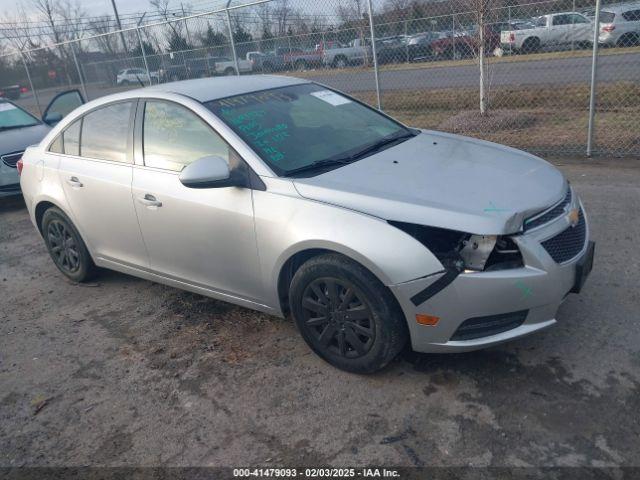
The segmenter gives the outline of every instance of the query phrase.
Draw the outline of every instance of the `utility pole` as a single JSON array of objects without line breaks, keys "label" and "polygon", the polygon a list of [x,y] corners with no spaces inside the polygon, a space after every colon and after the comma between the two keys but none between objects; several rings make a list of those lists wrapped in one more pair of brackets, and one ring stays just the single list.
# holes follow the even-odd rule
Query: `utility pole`
[{"label": "utility pole", "polygon": [[120,20],[119,14],[116,5],[115,0],[111,0],[111,2],[114,12],[118,29],[119,31],[120,29],[120,34],[123,46],[125,52],[127,52],[127,46],[124,34],[122,31],[122,26]]}]

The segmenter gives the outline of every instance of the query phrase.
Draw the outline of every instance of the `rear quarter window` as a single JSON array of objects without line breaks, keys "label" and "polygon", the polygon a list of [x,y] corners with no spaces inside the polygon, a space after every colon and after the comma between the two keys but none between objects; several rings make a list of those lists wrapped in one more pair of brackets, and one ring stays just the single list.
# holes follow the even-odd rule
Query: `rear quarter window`
[{"label": "rear quarter window", "polygon": [[87,114],[83,119],[80,152],[83,157],[120,162],[127,162],[127,147],[129,135],[129,126],[132,106],[132,102],[122,102],[103,107]]}]

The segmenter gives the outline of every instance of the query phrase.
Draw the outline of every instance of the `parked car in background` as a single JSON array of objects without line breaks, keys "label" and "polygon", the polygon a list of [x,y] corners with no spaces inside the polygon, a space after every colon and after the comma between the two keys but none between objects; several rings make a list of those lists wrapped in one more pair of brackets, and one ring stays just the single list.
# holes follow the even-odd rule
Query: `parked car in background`
[{"label": "parked car in background", "polygon": [[116,84],[120,86],[133,85],[149,85],[149,83],[156,84],[159,82],[159,76],[158,72],[151,72],[148,75],[146,70],[141,68],[130,68],[121,70],[117,73]]},{"label": "parked car in background", "polygon": [[593,37],[593,22],[586,16],[577,12],[564,12],[544,15],[532,20],[533,28],[526,28],[514,30],[506,30],[501,32],[501,43],[503,48],[526,53],[536,52],[544,47],[553,47],[573,44],[577,46],[586,47],[592,43]]},{"label": "parked car in background", "polygon": [[378,63],[382,64],[389,63],[406,62],[408,57],[408,48],[407,43],[410,38],[403,35],[395,36],[380,38],[376,38],[376,51]]},{"label": "parked car in background", "polygon": [[322,66],[323,60],[323,45],[318,45],[312,49],[290,48],[277,48],[278,55],[281,55],[282,61],[286,68],[290,68],[298,70],[305,70]]},{"label": "parked car in background", "polygon": [[83,103],[83,98],[77,90],[72,90],[60,94],[55,97],[46,109],[42,121],[14,103],[4,99],[0,99],[0,197],[20,193],[18,163],[27,147],[39,143],[49,131],[51,127],[61,120],[65,116]]},{"label": "parked car in background", "polygon": [[[432,55],[436,57],[449,59],[470,57],[479,54],[480,38],[480,34],[477,26],[452,32],[448,32],[440,34],[439,38],[434,39],[431,44]],[[485,25],[483,38],[484,44],[485,54],[490,55],[500,47],[501,31],[509,26],[509,22],[498,22]]]},{"label": "parked car in background", "polygon": [[640,45],[640,4],[636,3],[625,5],[614,5],[603,7],[600,13],[600,18],[599,43],[606,46],[628,47]]},{"label": "parked car in background", "polygon": [[22,92],[22,88],[18,84],[14,85],[6,86],[0,88],[0,98],[6,98],[12,100],[16,100],[20,98]]},{"label": "parked car in background", "polygon": [[279,316],[291,314],[304,340],[315,353],[338,368],[366,374],[383,368],[409,344],[419,352],[459,352],[485,348],[554,326],[558,309],[569,293],[579,293],[592,268],[594,248],[583,203],[559,170],[536,156],[493,143],[451,134],[410,128],[353,98],[304,79],[277,76],[257,75],[170,83],[101,97],[73,113],[23,156],[22,189],[29,216],[60,272],[76,283],[90,279],[97,265]]},{"label": "parked car in background", "polygon": [[[209,64],[213,66],[213,71],[215,75],[237,75],[236,67],[236,63],[233,59],[226,57],[209,57]],[[241,73],[250,73],[253,69],[253,63],[249,60],[238,58],[238,62],[237,67]]]},{"label": "parked car in background", "polygon": [[251,62],[252,62],[253,70],[257,72],[269,73],[286,69],[287,65],[285,58],[285,51],[282,49],[270,52],[248,52],[246,55],[246,59]]},{"label": "parked car in background", "polygon": [[410,36],[407,42],[407,55],[409,61],[414,61],[422,59],[431,59],[434,55],[432,45],[434,41],[438,40],[445,37],[444,32],[423,32]]},{"label": "parked car in background", "polygon": [[[231,58],[219,56],[206,56],[206,57],[186,59],[184,62],[166,66],[159,70],[161,82],[169,82],[197,78],[202,78],[220,75],[236,75],[236,67],[235,63]],[[253,69],[253,64],[250,60],[238,59],[238,66],[241,73],[250,73]]]},{"label": "parked car in background", "polygon": [[336,68],[344,68],[350,65],[365,64],[371,60],[371,44],[370,39],[358,39],[353,40],[346,46],[335,43],[330,45],[326,45],[323,50],[322,61],[325,66],[330,66]]}]

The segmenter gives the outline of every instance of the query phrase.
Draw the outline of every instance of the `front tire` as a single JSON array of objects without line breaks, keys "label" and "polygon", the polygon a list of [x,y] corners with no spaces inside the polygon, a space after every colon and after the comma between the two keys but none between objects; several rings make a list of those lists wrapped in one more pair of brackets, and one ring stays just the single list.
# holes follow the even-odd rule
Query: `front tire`
[{"label": "front tire", "polygon": [[302,265],[292,279],[289,295],[291,309],[294,319],[303,338],[313,351],[329,363],[338,368],[352,373],[371,373],[382,369],[397,356],[407,342],[408,334],[405,317],[392,294],[373,274],[359,264],[339,254],[327,254],[313,258]]},{"label": "front tire", "polygon": [[96,273],[96,267],[79,233],[69,218],[59,208],[51,207],[44,213],[41,224],[41,229],[47,249],[57,268],[73,282],[83,282],[88,280]]}]

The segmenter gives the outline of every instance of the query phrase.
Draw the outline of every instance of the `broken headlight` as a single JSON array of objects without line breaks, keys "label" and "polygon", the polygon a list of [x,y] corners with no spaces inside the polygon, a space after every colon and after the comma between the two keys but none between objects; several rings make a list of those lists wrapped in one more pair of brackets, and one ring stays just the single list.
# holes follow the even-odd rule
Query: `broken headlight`
[{"label": "broken headlight", "polygon": [[388,221],[389,224],[412,236],[430,250],[438,259],[446,269],[481,271],[497,270],[511,268],[517,268],[523,266],[522,257],[516,244],[511,238],[504,236],[470,234],[453,230],[394,221]]}]

